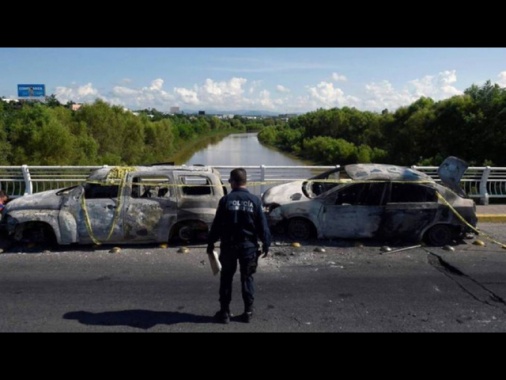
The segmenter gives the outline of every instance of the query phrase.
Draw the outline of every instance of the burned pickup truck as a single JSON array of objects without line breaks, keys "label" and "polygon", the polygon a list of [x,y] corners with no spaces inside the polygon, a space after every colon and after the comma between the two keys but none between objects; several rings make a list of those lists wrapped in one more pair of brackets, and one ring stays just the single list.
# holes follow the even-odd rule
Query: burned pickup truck
[{"label": "burned pickup truck", "polygon": [[477,224],[476,207],[473,200],[467,199],[459,185],[460,180],[467,167],[466,163],[455,157],[448,157],[439,168],[438,173],[442,183],[438,183],[426,174],[406,167],[382,164],[357,164],[345,166],[338,180],[333,183],[329,190],[317,195],[305,190],[312,187],[312,181],[307,181],[302,184],[303,197],[291,193],[301,191],[301,185],[297,183],[293,186],[281,185],[284,192],[269,190],[265,193],[263,199],[271,228],[287,232],[290,238],[304,240],[314,237],[322,238],[357,239],[369,238],[393,241],[419,241],[424,240],[431,245],[440,246],[448,244],[463,237]]},{"label": "burned pickup truck", "polygon": [[44,242],[56,243],[61,245],[101,243],[114,244],[122,243],[129,244],[164,242],[175,239],[185,241],[205,239],[215,215],[217,205],[226,190],[216,169],[204,166],[162,166],[112,167],[97,169],[82,185],[23,196],[8,203],[3,210],[0,226],[13,240],[39,243]]}]

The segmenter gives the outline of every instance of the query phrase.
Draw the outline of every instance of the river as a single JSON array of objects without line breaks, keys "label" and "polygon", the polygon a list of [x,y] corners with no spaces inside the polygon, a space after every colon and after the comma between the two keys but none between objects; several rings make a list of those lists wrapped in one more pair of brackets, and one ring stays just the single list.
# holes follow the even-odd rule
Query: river
[{"label": "river", "polygon": [[254,166],[258,165],[279,166],[305,166],[314,164],[280,152],[276,150],[263,145],[259,141],[257,137],[257,133],[241,133],[237,134],[231,134],[216,142],[212,141],[207,145],[195,153],[183,163],[187,165],[200,164],[214,166]]}]

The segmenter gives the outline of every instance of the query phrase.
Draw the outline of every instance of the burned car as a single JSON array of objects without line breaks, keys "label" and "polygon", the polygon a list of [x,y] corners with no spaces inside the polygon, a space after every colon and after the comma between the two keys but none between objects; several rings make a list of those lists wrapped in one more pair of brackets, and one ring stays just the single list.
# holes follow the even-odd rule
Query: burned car
[{"label": "burned car", "polygon": [[458,184],[467,166],[466,162],[454,157],[448,157],[439,168],[438,172],[443,184],[438,183],[426,174],[406,167],[382,164],[357,164],[344,166],[344,170],[349,178],[331,189],[310,199],[287,203],[276,208],[268,213],[269,224],[273,227],[285,230],[290,238],[303,240],[311,238],[345,238],[353,239],[372,238],[390,241],[426,241],[429,245],[440,246],[449,244],[473,230],[469,226],[475,227],[477,222],[476,207],[473,200],[464,198]]},{"label": "burned car", "polygon": [[165,166],[107,167],[94,171],[83,184],[67,188],[42,192],[17,198],[6,205],[2,213],[1,227],[16,241],[42,242],[52,242],[64,245],[75,243],[81,244],[118,243],[134,244],[143,243],[166,242],[172,239],[180,239],[184,241],[195,239],[205,239],[215,215],[217,205],[225,190],[218,171],[211,167],[199,166]]},{"label": "burned car", "polygon": [[279,206],[279,205],[303,200],[307,200],[331,189],[340,183],[336,182],[340,179],[340,167],[336,165],[336,168],[328,170],[322,173],[305,180],[299,180],[271,187],[262,194],[262,202],[266,211],[268,212]]}]

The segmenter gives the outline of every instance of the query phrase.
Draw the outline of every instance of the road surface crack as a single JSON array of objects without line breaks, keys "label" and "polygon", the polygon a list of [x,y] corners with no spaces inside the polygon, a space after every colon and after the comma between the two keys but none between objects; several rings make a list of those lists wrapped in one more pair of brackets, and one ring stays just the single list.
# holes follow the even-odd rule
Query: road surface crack
[{"label": "road surface crack", "polygon": [[440,256],[435,253],[425,249],[428,255],[427,257],[428,263],[455,283],[466,293],[479,302],[495,307],[499,308],[506,314],[506,301],[501,297],[485,286],[481,283],[470,276],[464,273],[456,267],[446,261]]}]

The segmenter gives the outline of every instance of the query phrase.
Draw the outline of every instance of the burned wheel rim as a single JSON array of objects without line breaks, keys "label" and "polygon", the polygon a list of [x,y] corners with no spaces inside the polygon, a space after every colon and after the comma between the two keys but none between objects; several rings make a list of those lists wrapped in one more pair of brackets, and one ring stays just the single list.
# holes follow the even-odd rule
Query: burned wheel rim
[{"label": "burned wheel rim", "polygon": [[453,230],[450,226],[443,224],[439,224],[430,228],[426,234],[427,243],[433,246],[442,246],[450,244],[454,238]]},{"label": "burned wheel rim", "polygon": [[294,218],[296,219],[291,219],[288,223],[287,230],[288,236],[293,239],[307,240],[311,237],[313,233],[313,229],[312,224],[308,221],[304,219],[298,218]]},{"label": "burned wheel rim", "polygon": [[179,238],[182,240],[192,240],[194,233],[193,229],[188,225],[184,225],[179,229],[178,234]]},{"label": "burned wheel rim", "polygon": [[207,240],[208,231],[208,227],[204,222],[198,221],[189,221],[177,226],[176,233],[175,237],[176,237],[183,241],[201,241]]},{"label": "burned wheel rim", "polygon": [[17,229],[15,239],[22,242],[27,243],[40,245],[47,246],[51,246],[56,244],[56,238],[52,228],[48,225],[44,223],[28,222],[22,226],[20,225]]}]

